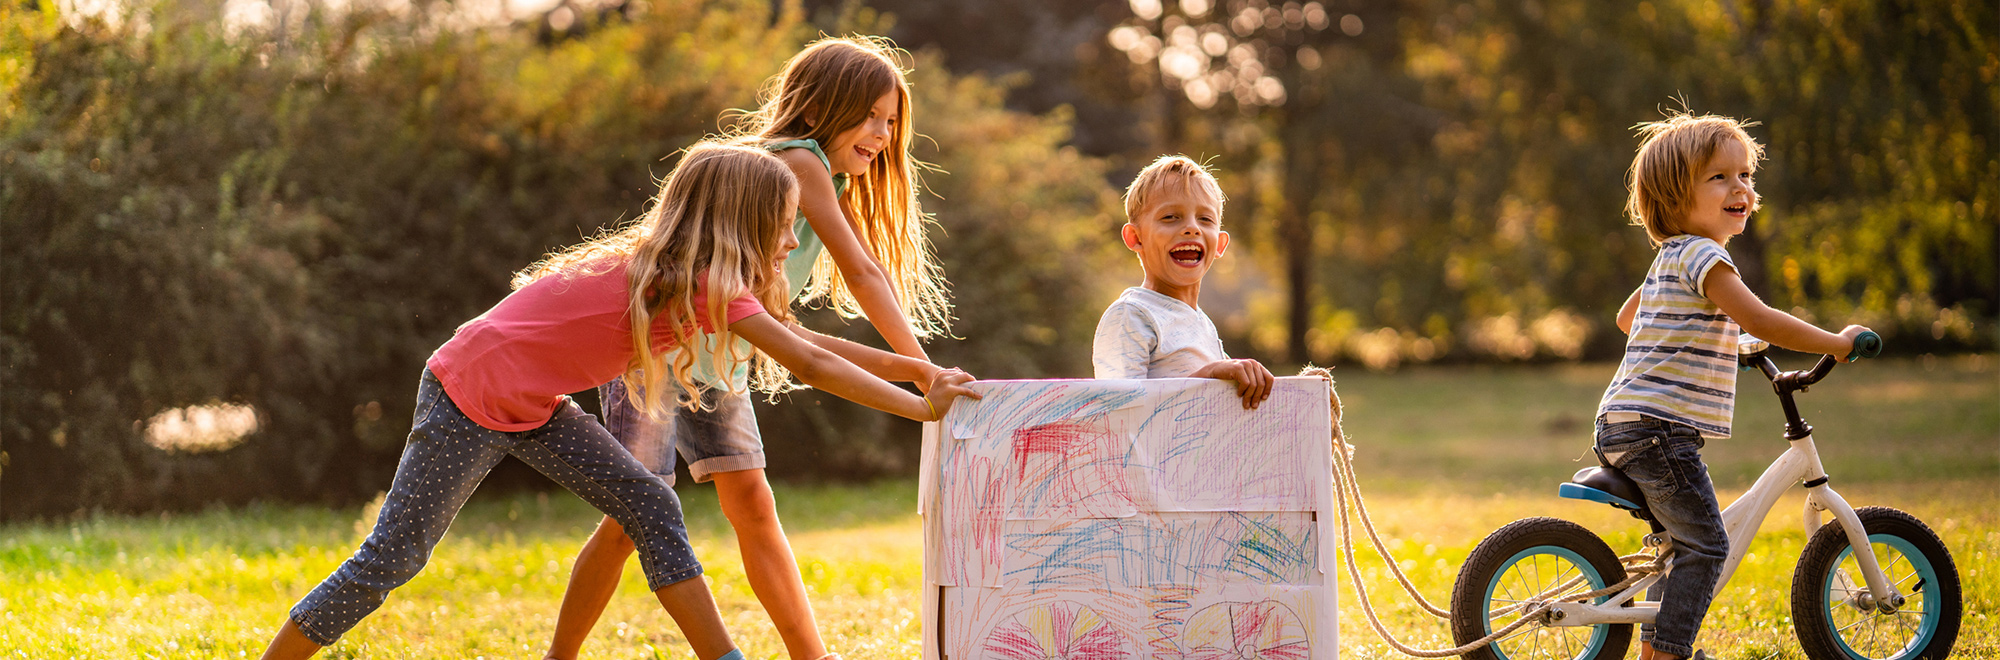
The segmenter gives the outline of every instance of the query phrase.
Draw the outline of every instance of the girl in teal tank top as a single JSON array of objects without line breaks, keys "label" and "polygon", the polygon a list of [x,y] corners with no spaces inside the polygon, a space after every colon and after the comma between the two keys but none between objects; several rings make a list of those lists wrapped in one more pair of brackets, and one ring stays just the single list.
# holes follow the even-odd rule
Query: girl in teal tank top
[{"label": "girl in teal tank top", "polygon": [[[848,318],[865,316],[896,353],[929,362],[919,339],[945,333],[950,313],[943,276],[925,235],[926,223],[916,197],[909,91],[898,59],[908,56],[883,38],[823,38],[789,60],[759,110],[744,116],[732,139],[768,149],[790,167],[800,182],[799,214],[793,226],[799,242],[784,267],[795,302],[826,304]],[[791,549],[779,522],[759,451],[751,467],[713,472],[723,510],[735,530],[752,590],[767,610],[792,659],[807,660],[838,658],[825,649]],[[578,558],[548,654],[549,658],[572,659],[607,603],[632,545],[615,523],[601,525]],[[668,434],[675,426],[743,429],[741,442],[757,443],[745,385],[769,388],[773,383],[747,383],[747,372],[703,379],[743,401],[702,410],[679,408],[671,413],[687,423],[661,423]],[[656,472],[673,473],[671,448],[658,466],[649,464]],[[684,445],[682,455],[698,460]],[[612,395],[606,406],[624,399]],[[927,393],[932,383],[918,382]]]},{"label": "girl in teal tank top", "polygon": [[[795,248],[785,264],[785,271],[791,290],[791,296],[795,301],[802,294],[825,245],[814,230],[801,203],[801,208],[794,223],[794,230],[799,241],[799,247]],[[776,155],[792,149],[807,150],[817,157],[825,171],[832,172],[832,165],[826,154],[815,139],[790,139],[765,144],[765,148]],[[830,177],[835,196],[843,195],[849,183],[849,174],[842,172],[833,172]],[[795,169],[795,174],[804,175]]]}]

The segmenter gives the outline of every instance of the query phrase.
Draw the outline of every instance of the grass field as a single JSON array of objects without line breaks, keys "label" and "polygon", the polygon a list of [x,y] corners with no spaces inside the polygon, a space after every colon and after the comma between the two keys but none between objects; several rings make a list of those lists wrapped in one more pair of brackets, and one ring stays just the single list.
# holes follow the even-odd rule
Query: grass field
[{"label": "grass field", "polygon": [[[67,523],[0,526],[0,658],[255,658],[288,607],[352,551],[362,532],[357,509],[257,507],[186,515],[100,516]],[[1555,498],[1554,486],[1579,466],[1589,441],[1589,416],[1609,369],[1607,365],[1524,368],[1410,369],[1391,374],[1337,371],[1364,489],[1378,523],[1427,596],[1443,605],[1458,564],[1485,533],[1520,516],[1549,515],[1575,520],[1605,536],[1617,550],[1636,548],[1641,524],[1607,507]],[[1930,523],[1953,553],[1965,584],[1965,613],[1955,657],[2000,658],[2000,438],[2000,360],[1989,357],[1871,362],[1844,368],[1800,399],[1836,486],[1851,503],[1900,507]],[[599,516],[571,495],[560,493],[474,498],[423,573],[321,658],[539,658],[550,631],[571,559]],[[921,537],[911,481],[862,486],[778,486],[780,506],[829,644],[851,660],[918,656]],[[1800,658],[1788,611],[1790,574],[1805,540],[1797,492],[1776,505],[1738,575],[1712,609],[1700,644],[1722,659]],[[709,487],[681,487],[696,546],[732,632],[751,658],[781,657],[782,647],[746,586],[729,532]],[[1726,503],[1783,450],[1775,401],[1754,373],[1739,386],[1737,438],[1711,443],[1706,452]],[[585,655],[603,658],[692,658],[633,566]],[[1407,602],[1376,559],[1363,554],[1364,576],[1391,629],[1416,646],[1447,646],[1447,628]],[[1341,657],[1400,658],[1375,638],[1343,578]]]}]

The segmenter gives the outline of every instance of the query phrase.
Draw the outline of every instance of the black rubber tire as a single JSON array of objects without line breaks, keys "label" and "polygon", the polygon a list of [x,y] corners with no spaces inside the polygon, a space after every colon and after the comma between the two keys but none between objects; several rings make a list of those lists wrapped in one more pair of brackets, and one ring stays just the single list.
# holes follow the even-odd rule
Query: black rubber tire
[{"label": "black rubber tire", "polygon": [[[1948,549],[1928,526],[1912,515],[1889,507],[1865,507],[1855,511],[1882,561],[1885,549],[1893,555],[1916,555],[1930,567],[1931,577],[1923,576],[1915,561],[1893,557],[1883,562],[1891,583],[1909,600],[1898,614],[1917,616],[1914,626],[1907,619],[1893,627],[1894,620],[1876,614],[1874,623],[1848,622],[1847,618],[1865,618],[1859,611],[1829,595],[1835,564],[1851,544],[1838,521],[1826,523],[1814,533],[1804,549],[1792,579],[1792,615],[1801,648],[1813,660],[1860,660],[1866,658],[1905,660],[1942,660],[1950,655],[1962,618],[1962,595],[1960,577]],[[1850,557],[1841,569],[1846,581],[1866,591],[1865,583]],[[1932,607],[1939,613],[1932,630],[1924,640],[1922,620]],[[1855,650],[1842,640],[1850,635],[1869,649]],[[1894,635],[1889,640],[1868,636],[1870,631],[1888,630]],[[1904,639],[1899,648],[1886,648],[1897,639]],[[1835,632],[1844,626],[1851,632]]]},{"label": "black rubber tire", "polygon": [[[1594,533],[1572,522],[1554,518],[1539,517],[1520,520],[1498,529],[1476,546],[1461,569],[1452,593],[1452,630],[1457,646],[1475,641],[1512,622],[1508,617],[1489,628],[1486,614],[1493,609],[1495,582],[1512,568],[1534,558],[1577,565],[1573,559],[1556,554],[1557,547],[1584,560],[1600,580],[1582,591],[1594,590],[1624,580],[1626,575],[1617,555]],[[1571,660],[1615,660],[1623,658],[1631,640],[1631,624],[1606,624],[1587,628],[1544,629],[1540,631],[1520,632],[1495,644],[1465,653],[1462,657],[1478,660],[1502,660],[1510,658],[1506,648],[1517,648],[1533,636],[1572,637],[1587,630],[1591,638],[1571,656]]]}]

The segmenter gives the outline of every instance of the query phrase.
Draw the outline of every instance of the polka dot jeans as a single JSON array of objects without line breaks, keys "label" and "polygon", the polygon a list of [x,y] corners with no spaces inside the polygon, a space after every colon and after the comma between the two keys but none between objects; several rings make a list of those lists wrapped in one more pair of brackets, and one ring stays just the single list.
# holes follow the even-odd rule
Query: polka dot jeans
[{"label": "polka dot jeans", "polygon": [[507,455],[513,455],[583,498],[621,524],[633,541],[652,591],[702,574],[689,544],[678,498],[662,479],[640,464],[596,419],[569,401],[543,427],[521,432],[501,432],[483,428],[466,417],[427,368],[420,383],[415,421],[391,487],[372,532],[356,552],[293,608],[289,615],[306,637],[321,645],[330,645],[384,602],[388,593],[413,578],[425,565],[432,550],[480,481]]}]

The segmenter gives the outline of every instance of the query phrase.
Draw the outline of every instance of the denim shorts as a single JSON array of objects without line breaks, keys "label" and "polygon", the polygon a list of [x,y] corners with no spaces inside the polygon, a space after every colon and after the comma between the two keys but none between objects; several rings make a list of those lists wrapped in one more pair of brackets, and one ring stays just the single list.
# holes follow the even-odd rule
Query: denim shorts
[{"label": "denim shorts", "polygon": [[412,579],[426,564],[433,549],[479,483],[505,456],[512,455],[556,481],[620,523],[634,542],[651,591],[702,575],[688,540],[679,500],[663,480],[633,459],[598,421],[567,400],[544,426],[521,432],[502,432],[481,427],[467,417],[427,368],[419,384],[415,422],[375,525],[358,550],[291,610],[290,618],[307,638],[324,647],[334,642],[384,602],[389,592]]},{"label": "denim shorts", "polygon": [[606,427],[641,464],[660,476],[671,486],[675,481],[674,469],[676,453],[685,458],[691,474],[697,483],[710,481],[714,473],[764,468],[767,463],[751,399],[747,392],[733,394],[721,389],[705,389],[701,397],[706,411],[673,405],[671,397],[665,399],[672,408],[664,414],[665,419],[655,419],[640,412],[627,397],[627,389],[622,380],[613,380],[598,387]]}]

